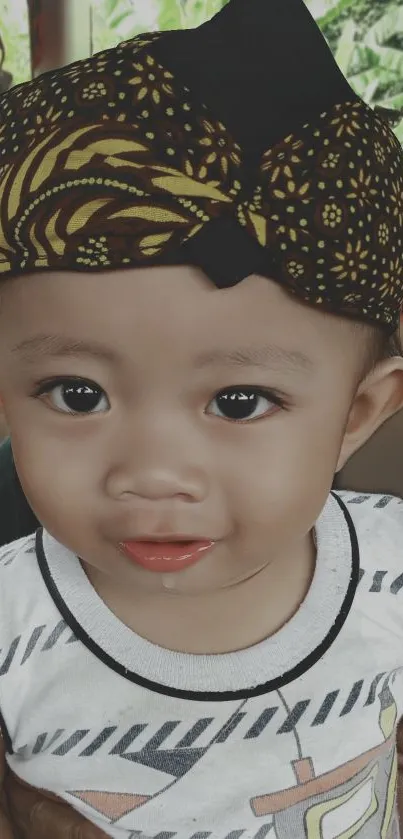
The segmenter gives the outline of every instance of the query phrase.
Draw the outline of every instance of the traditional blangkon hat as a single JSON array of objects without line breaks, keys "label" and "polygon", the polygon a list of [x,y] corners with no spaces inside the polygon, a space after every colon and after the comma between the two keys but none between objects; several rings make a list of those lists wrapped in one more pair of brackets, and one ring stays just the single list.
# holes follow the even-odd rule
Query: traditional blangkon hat
[{"label": "traditional blangkon hat", "polygon": [[191,264],[200,267],[218,288],[231,287],[254,272],[272,278],[308,304],[381,326],[390,332],[397,328],[403,297],[403,151],[388,122],[359,99],[339,70],[322,34],[301,0],[231,0],[217,16],[197,29],[145,34],[111,49],[12,89],[0,98],[0,279],[45,270],[96,271],[155,265]]}]

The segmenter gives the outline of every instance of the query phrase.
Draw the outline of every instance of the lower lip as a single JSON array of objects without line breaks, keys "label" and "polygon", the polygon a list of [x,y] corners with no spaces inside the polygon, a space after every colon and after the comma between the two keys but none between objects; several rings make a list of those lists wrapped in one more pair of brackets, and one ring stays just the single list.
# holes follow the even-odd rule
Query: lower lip
[{"label": "lower lip", "polygon": [[215,543],[211,541],[173,542],[135,542],[123,542],[119,546],[125,555],[139,565],[148,570],[160,573],[173,573],[178,572],[194,565],[210,552]]}]

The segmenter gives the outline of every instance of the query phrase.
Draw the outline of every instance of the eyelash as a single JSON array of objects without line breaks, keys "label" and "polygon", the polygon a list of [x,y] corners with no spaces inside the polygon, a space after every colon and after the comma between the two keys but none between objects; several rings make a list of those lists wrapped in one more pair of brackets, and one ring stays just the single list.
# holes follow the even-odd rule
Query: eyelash
[{"label": "eyelash", "polygon": [[[217,391],[211,402],[219,396],[221,396],[239,391],[245,394],[253,394],[257,396],[262,397],[280,409],[285,410],[289,410],[290,404],[283,394],[277,391],[266,388],[263,386],[239,385],[238,384]],[[57,387],[70,384],[83,385],[88,385],[101,392],[106,393],[96,383],[91,380],[78,377],[70,377],[67,376],[48,379],[37,383],[32,394],[32,398],[39,398],[48,394]],[[237,424],[250,424],[260,419],[266,418],[273,412],[270,411],[254,419],[238,420],[225,419],[226,421]],[[54,408],[57,412],[66,414],[73,417],[82,417],[93,416],[95,412],[72,412],[64,411]]]},{"label": "eyelash", "polygon": [[42,380],[36,384],[32,396],[35,398],[46,394],[56,387],[61,385],[70,384],[85,384],[90,385],[98,390],[102,390],[96,383],[91,380],[72,376],[65,376],[63,377],[58,377]]}]

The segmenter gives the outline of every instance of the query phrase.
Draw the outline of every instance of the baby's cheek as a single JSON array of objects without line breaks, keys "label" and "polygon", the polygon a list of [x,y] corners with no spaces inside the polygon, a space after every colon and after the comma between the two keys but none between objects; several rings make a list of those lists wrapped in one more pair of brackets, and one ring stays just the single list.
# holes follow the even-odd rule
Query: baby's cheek
[{"label": "baby's cheek", "polygon": [[93,482],[94,478],[86,462],[71,455],[67,457],[57,449],[42,442],[37,444],[29,445],[29,440],[25,440],[22,444],[13,446],[16,468],[26,498],[39,521],[52,532],[54,523],[60,526],[64,524],[69,527],[91,509],[96,491]]},{"label": "baby's cheek", "polygon": [[263,447],[258,456],[250,457],[237,481],[233,480],[229,490],[234,517],[239,523],[244,535],[248,532],[256,537],[283,542],[301,533],[306,533],[312,526],[322,510],[333,482],[338,450],[338,446],[316,446],[314,435],[307,437],[289,439],[288,444]]}]

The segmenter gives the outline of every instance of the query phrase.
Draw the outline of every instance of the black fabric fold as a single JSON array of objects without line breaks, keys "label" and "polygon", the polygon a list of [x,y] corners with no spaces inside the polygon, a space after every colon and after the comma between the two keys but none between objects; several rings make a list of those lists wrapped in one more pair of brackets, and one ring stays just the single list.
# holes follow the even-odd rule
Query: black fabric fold
[{"label": "black fabric fold", "polygon": [[329,110],[336,104],[359,99],[341,72],[323,35],[302,0],[232,0],[215,17],[194,30],[170,31],[152,45],[153,55],[191,90],[192,98],[205,103],[216,117],[222,120],[250,158],[259,158],[263,151],[281,140],[304,123],[311,121],[323,110]]}]

